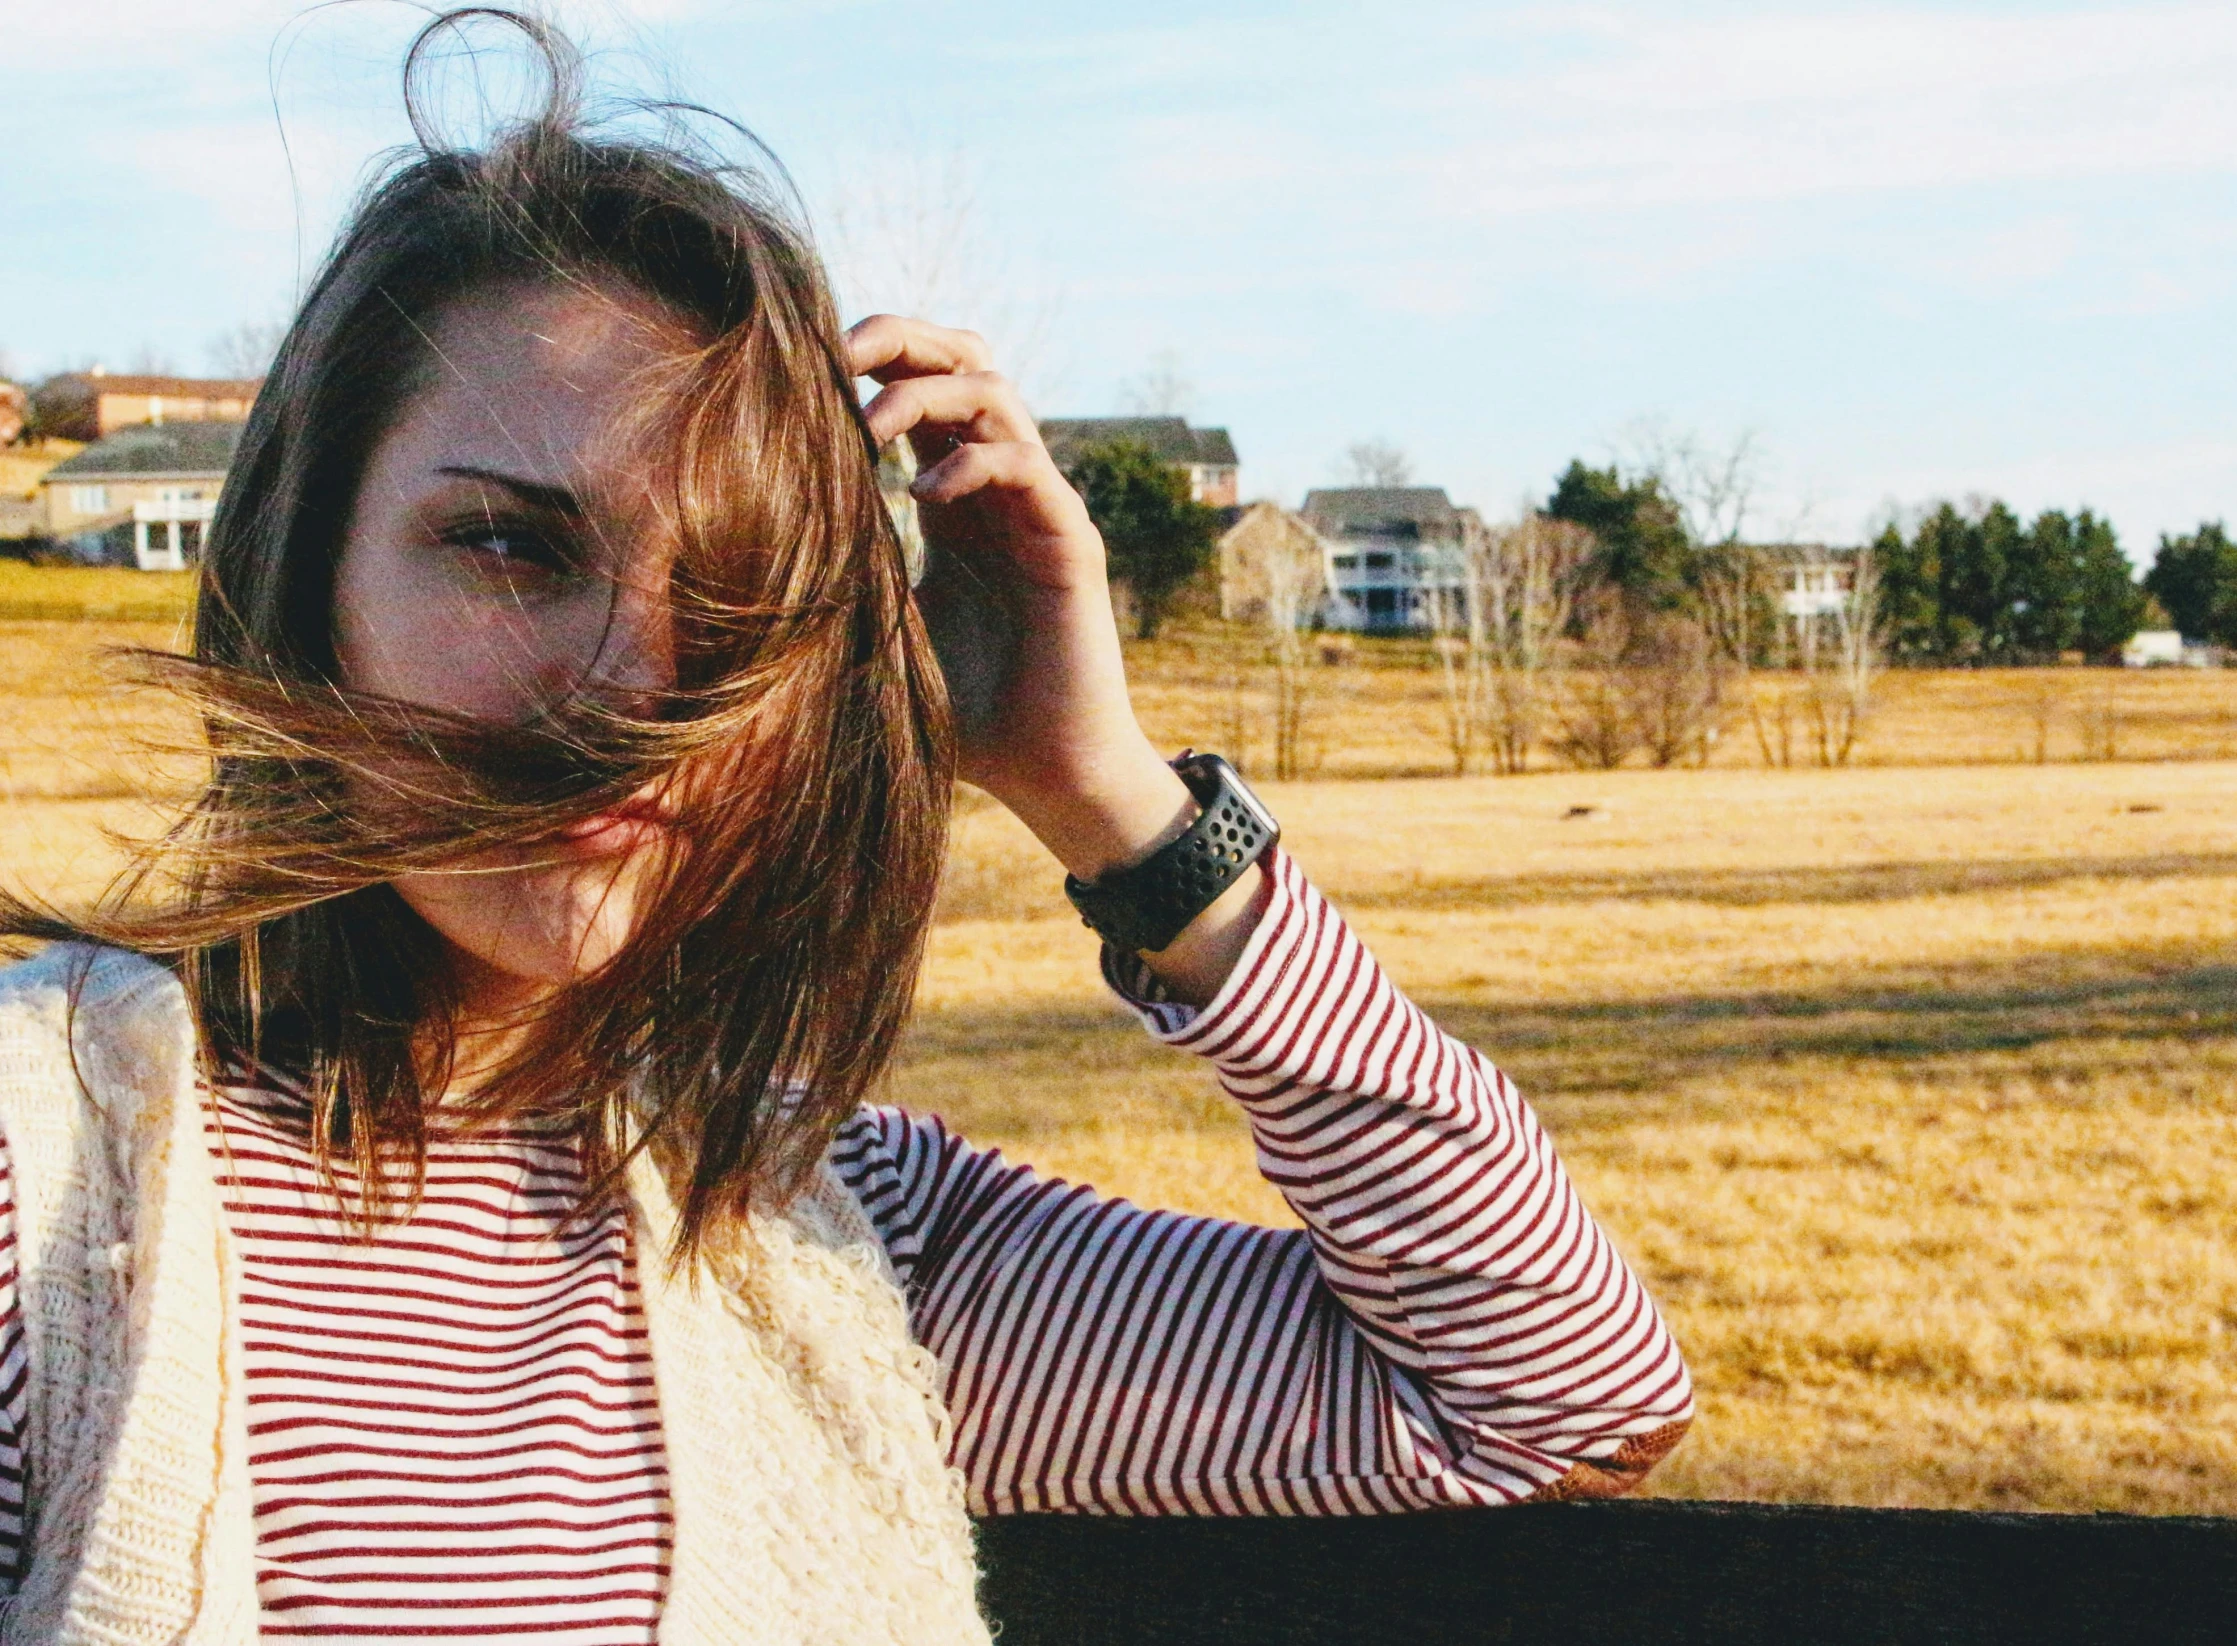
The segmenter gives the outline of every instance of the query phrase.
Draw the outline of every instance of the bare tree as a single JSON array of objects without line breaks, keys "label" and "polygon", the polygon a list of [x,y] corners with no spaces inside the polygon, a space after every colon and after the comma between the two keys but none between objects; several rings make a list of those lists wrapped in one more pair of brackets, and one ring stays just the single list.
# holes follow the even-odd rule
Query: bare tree
[{"label": "bare tree", "polygon": [[2100,671],[2101,684],[2084,703],[2080,711],[2081,731],[2081,759],[2091,762],[2111,762],[2119,758],[2123,725],[2117,670]]},{"label": "bare tree", "polygon": [[1720,685],[1726,664],[1716,653],[1705,628],[1697,619],[1682,613],[1649,613],[1635,620],[1621,666],[1625,695],[1629,703],[1636,737],[1651,763],[1658,768],[1684,763],[1704,765],[1723,728],[1727,698]]},{"label": "bare tree", "polygon": [[1482,603],[1482,629],[1490,650],[1488,684],[1478,698],[1495,770],[1506,776],[1526,771],[1548,714],[1549,676],[1559,660],[1561,640],[1589,583],[1596,545],[1591,533],[1571,523],[1555,521],[1526,507],[1518,521],[1485,533],[1475,588]]},{"label": "bare tree", "polygon": [[1270,534],[1260,556],[1265,592],[1263,615],[1274,674],[1274,776],[1286,780],[1306,775],[1312,659],[1303,632],[1325,590],[1325,559],[1320,538],[1294,516],[1285,516],[1280,531]]},{"label": "bare tree", "polygon": [[174,359],[156,344],[150,342],[141,344],[132,357],[128,369],[131,373],[140,375],[171,376],[177,373]]},{"label": "bare tree", "polygon": [[1674,431],[1650,420],[1633,426],[1624,442],[1624,466],[1657,481],[1664,496],[1677,508],[1688,542],[1697,549],[1742,541],[1762,487],[1763,456],[1754,432],[1744,430],[1727,444],[1715,444],[1690,431]]},{"label": "bare tree", "polygon": [[214,336],[205,351],[208,366],[215,376],[237,379],[260,378],[266,373],[285,335],[286,327],[280,321],[244,322]]},{"label": "bare tree", "polygon": [[[1526,506],[1516,522],[1487,528],[1468,510],[1430,599],[1433,642],[1455,775],[1466,775],[1488,753],[1493,770],[1504,776],[1525,771],[1551,717],[1563,723],[1556,747],[1608,747],[1607,739],[1570,735],[1568,709],[1552,689],[1552,673],[1561,661],[1564,637],[1581,605],[1601,639],[1615,643],[1607,685],[1615,692],[1622,686],[1616,670],[1629,629],[1629,615],[1609,608],[1591,582],[1597,544],[1591,533],[1571,523],[1551,519]],[[1598,707],[1595,682],[1580,687],[1589,720]]]},{"label": "bare tree", "polygon": [[1832,645],[1826,648],[1831,667],[1814,678],[1812,698],[1818,755],[1821,766],[1846,766],[1869,721],[1872,687],[1883,665],[1886,627],[1881,574],[1873,549],[1868,543],[1856,551],[1845,596],[1833,614]]},{"label": "bare tree", "polygon": [[[1689,607],[1709,650],[1698,674],[1709,695],[1698,707],[1703,725],[1713,731],[1728,723],[1735,703],[1744,709],[1767,760],[1774,741],[1759,706],[1752,676],[1759,639],[1774,608],[1771,569],[1761,548],[1746,539],[1761,485],[1762,455],[1756,436],[1746,430],[1722,446],[1693,434],[1646,423],[1632,433],[1636,467],[1659,482],[1662,493],[1676,508],[1693,558]],[[1691,692],[1690,684],[1678,693],[1681,701]]]},{"label": "bare tree", "polygon": [[1355,442],[1345,450],[1342,462],[1342,471],[1354,486],[1397,487],[1409,484],[1413,476],[1412,462],[1402,450],[1387,440],[1377,438]]},{"label": "bare tree", "polygon": [[2052,734],[2064,696],[2057,675],[2039,673],[2032,680],[2023,705],[2032,733],[2032,762],[2041,765],[2049,763]]},{"label": "bare tree", "polygon": [[851,314],[886,310],[974,329],[988,337],[1003,371],[1032,394],[1056,392],[1058,371],[1051,355],[1061,298],[1019,269],[1003,237],[988,229],[982,173],[961,147],[924,143],[904,132],[882,147],[885,158],[878,170],[855,178],[828,214],[825,238],[839,296]]},{"label": "bare tree", "polygon": [[1440,579],[1430,590],[1434,653],[1438,660],[1446,714],[1448,739],[1456,776],[1468,776],[1487,728],[1487,704],[1495,662],[1492,630],[1500,615],[1493,607],[1492,537],[1471,514],[1463,517],[1461,542],[1454,548],[1456,579]]},{"label": "bare tree", "polygon": [[1121,405],[1131,414],[1144,416],[1187,416],[1193,411],[1197,397],[1196,386],[1183,374],[1180,355],[1167,349],[1154,356],[1142,371],[1122,385],[1120,392]]},{"label": "bare tree", "polygon": [[1632,641],[1632,615],[1619,589],[1596,588],[1583,606],[1583,624],[1576,643],[1576,666],[1565,673],[1562,690],[1555,697],[1556,732],[1550,742],[1555,752],[1572,765],[1608,770],[1621,766],[1637,746],[1636,717],[1624,673]]}]

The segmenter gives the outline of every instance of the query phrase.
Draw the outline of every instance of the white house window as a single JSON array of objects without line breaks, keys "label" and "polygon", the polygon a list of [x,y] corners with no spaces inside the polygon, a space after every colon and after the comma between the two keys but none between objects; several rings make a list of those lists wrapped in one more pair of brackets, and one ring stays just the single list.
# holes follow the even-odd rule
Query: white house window
[{"label": "white house window", "polygon": [[70,504],[73,512],[90,515],[104,513],[109,508],[108,491],[106,485],[77,485],[70,488]]}]

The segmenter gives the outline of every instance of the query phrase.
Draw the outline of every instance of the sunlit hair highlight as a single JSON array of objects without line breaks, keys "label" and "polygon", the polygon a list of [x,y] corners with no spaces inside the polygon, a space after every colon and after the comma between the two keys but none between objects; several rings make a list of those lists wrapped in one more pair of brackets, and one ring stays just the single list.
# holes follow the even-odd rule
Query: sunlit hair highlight
[{"label": "sunlit hair highlight", "polygon": [[[665,854],[621,951],[537,1010],[512,1054],[454,1111],[463,1123],[550,1116],[575,1129],[605,1190],[630,1150],[651,1149],[682,1209],[677,1256],[728,1237],[741,1216],[792,1194],[891,1060],[914,984],[944,847],[953,762],[946,696],[915,611],[821,264],[767,169],[724,164],[680,141],[601,135],[584,116],[578,60],[562,38],[532,19],[481,9],[436,20],[406,60],[406,90],[420,140],[362,199],[304,302],[254,408],[205,546],[191,658],[147,657],[145,667],[199,705],[210,776],[184,817],[89,916],[0,906],[0,934],[109,942],[166,959],[189,987],[210,1074],[271,1071],[308,1092],[307,1124],[336,1191],[347,1161],[368,1227],[416,1194],[429,1137],[427,1100],[453,1069],[460,1003],[437,938],[391,884],[505,845],[529,850],[661,779],[679,801],[678,848]],[[680,325],[614,437],[668,542],[677,680],[655,705],[620,708],[586,693],[546,703],[527,724],[494,725],[345,689],[332,638],[335,565],[369,455],[432,368],[428,339],[445,311],[471,295],[521,282],[643,294]],[[467,21],[512,28],[550,77],[547,106],[474,149],[444,146],[419,118],[421,79],[437,44]]]}]

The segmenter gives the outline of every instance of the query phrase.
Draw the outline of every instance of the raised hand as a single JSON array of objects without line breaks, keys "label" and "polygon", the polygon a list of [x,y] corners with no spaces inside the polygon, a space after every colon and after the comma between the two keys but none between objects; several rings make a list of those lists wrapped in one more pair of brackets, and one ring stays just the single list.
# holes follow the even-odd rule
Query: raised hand
[{"label": "raised hand", "polygon": [[[1079,496],[1058,471],[1014,386],[994,371],[985,341],[972,333],[879,314],[847,333],[853,369],[884,386],[864,411],[880,444],[906,435],[920,463],[913,489],[934,565],[918,595],[929,616],[945,618],[944,661],[952,677],[974,663],[960,654],[975,649],[989,679],[961,697],[982,700],[959,718],[960,772],[1013,810],[1072,872],[1085,880],[1141,859],[1184,830],[1195,811],[1190,793],[1141,731],[1130,705],[1101,540]],[[1256,867],[1152,963],[1183,998],[1208,1000],[1238,958],[1262,904],[1263,879]],[[955,619],[975,607],[995,618],[976,629]]]}]

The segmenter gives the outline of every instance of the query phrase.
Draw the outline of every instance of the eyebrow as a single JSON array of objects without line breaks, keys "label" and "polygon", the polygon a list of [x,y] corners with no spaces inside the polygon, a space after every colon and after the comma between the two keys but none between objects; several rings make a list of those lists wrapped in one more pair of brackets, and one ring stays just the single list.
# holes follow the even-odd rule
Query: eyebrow
[{"label": "eyebrow", "polygon": [[443,475],[486,482],[502,488],[529,503],[572,518],[582,518],[587,512],[579,495],[566,487],[542,483],[522,477],[468,465],[443,465],[434,471]]}]

